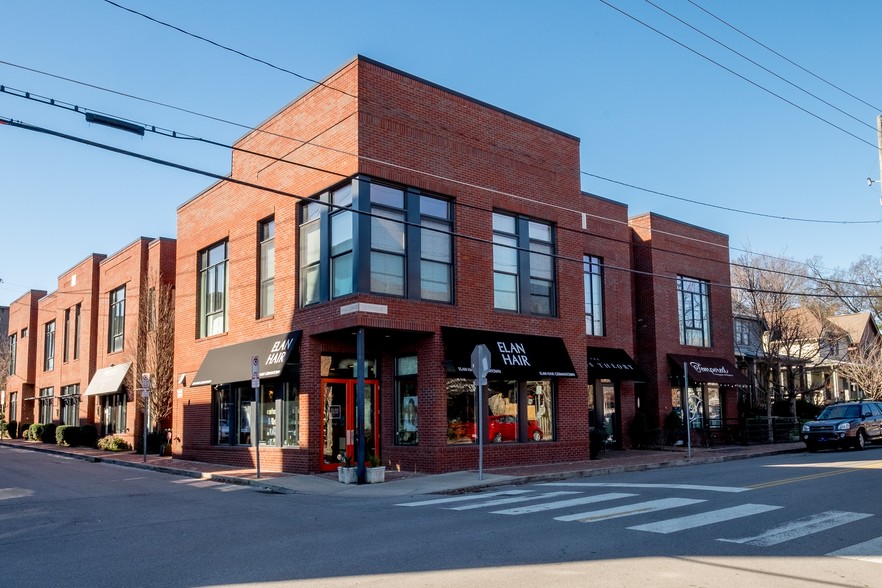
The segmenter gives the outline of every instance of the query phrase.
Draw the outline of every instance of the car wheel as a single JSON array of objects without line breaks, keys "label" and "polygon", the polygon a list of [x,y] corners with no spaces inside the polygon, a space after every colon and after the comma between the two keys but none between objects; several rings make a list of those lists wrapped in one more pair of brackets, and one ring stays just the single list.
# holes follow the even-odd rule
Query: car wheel
[{"label": "car wheel", "polygon": [[855,439],[854,444],[855,449],[862,450],[866,447],[867,441],[866,433],[862,430],[859,430]]},{"label": "car wheel", "polygon": [[534,430],[532,437],[533,441],[540,441],[542,438],[542,433],[538,430]]},{"label": "car wheel", "polygon": [[493,438],[492,441],[495,443],[500,443],[504,440],[501,433],[496,433]]}]

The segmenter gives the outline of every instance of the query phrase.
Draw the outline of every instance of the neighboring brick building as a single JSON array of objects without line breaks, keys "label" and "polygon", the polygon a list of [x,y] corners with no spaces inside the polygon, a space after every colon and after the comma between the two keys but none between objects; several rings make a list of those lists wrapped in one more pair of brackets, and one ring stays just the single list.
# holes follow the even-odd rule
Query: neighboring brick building
[{"label": "neighboring brick building", "polygon": [[174,281],[174,240],[142,238],[109,257],[94,253],[58,277],[58,289],[48,294],[44,291],[32,291],[12,303],[10,311],[9,337],[17,349],[14,373],[8,380],[8,417],[21,423],[96,424],[100,435],[119,434],[131,443],[140,435],[141,413],[134,409],[133,366],[143,356],[144,338],[139,327],[148,321],[147,308],[140,299],[157,280]]},{"label": "neighboring brick building", "polygon": [[734,365],[734,340],[730,282],[728,236],[658,215],[650,213],[633,217],[630,221],[634,237],[634,264],[637,296],[635,316],[636,321],[638,362],[647,375],[646,395],[639,401],[652,422],[664,423],[665,417],[673,411],[679,413],[683,404],[684,364],[688,381],[691,426],[721,437],[726,425],[737,426],[739,395],[750,383]]},{"label": "neighboring brick building", "polygon": [[[253,466],[252,427],[258,425],[263,467],[307,473],[335,469],[345,454],[354,457],[358,436],[355,414],[359,336],[363,336],[366,391],[365,451],[379,451],[385,464],[409,470],[436,472],[477,467],[474,384],[469,357],[476,344],[484,343],[492,350],[492,368],[485,394],[489,445],[483,454],[487,466],[585,459],[588,453],[589,426],[606,427],[616,443],[629,448],[627,433],[636,410],[634,382],[647,379],[635,365],[631,236],[625,205],[580,192],[578,139],[364,58],[355,59],[238,142],[232,164],[232,181],[221,181],[179,208],[176,349],[176,368],[183,382],[175,412],[176,454],[190,458]],[[259,356],[261,408],[255,423],[250,362]],[[262,311],[262,294],[271,275],[272,309]],[[588,304],[578,277],[594,291]],[[259,184],[277,192],[262,191],[241,183]]]}]

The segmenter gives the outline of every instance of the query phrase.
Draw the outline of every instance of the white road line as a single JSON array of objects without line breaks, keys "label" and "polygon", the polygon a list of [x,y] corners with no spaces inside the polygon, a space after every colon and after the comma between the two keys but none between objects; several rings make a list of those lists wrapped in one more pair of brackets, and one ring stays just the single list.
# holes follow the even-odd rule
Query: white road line
[{"label": "white road line", "polygon": [[531,501],[567,495],[580,494],[579,492],[567,491],[554,492],[509,498],[501,498],[478,503],[473,503],[462,506],[454,507],[447,507],[451,510],[458,510],[456,511],[475,509]]},{"label": "white road line", "polygon": [[858,560],[874,563],[882,563],[882,537],[879,537],[838,550],[825,554],[829,556]]},{"label": "white road line", "polygon": [[579,505],[631,497],[635,496],[634,494],[618,493],[609,493],[600,495],[584,497],[541,504],[496,511],[491,511],[495,514],[518,515],[560,509]]},{"label": "white road line", "polygon": [[651,484],[629,483],[600,483],[578,482],[548,482],[540,485],[547,486],[576,487],[593,487],[616,488],[638,488],[655,489],[694,490],[733,493],[738,493],[750,490],[750,488],[738,487],[716,486],[677,484]]},{"label": "white road line", "polygon": [[776,510],[782,507],[760,504],[746,504],[738,506],[652,523],[630,527],[628,529],[666,534],[716,523]]},{"label": "white road line", "polygon": [[717,539],[719,541],[765,547],[778,544],[859,520],[872,516],[871,514],[857,513],[841,511],[826,511],[773,528],[759,535],[738,539]]},{"label": "white road line", "polygon": [[588,523],[593,522],[663,510],[705,502],[705,500],[697,499],[675,498],[668,498],[632,504],[606,509],[591,511],[570,515],[555,517],[555,520],[562,521],[576,521]]},{"label": "white road line", "polygon": [[474,494],[414,502],[397,504],[394,506],[403,506],[407,507],[432,505],[458,502],[478,500],[496,496],[509,496],[530,493],[534,490],[510,490],[483,494]]}]

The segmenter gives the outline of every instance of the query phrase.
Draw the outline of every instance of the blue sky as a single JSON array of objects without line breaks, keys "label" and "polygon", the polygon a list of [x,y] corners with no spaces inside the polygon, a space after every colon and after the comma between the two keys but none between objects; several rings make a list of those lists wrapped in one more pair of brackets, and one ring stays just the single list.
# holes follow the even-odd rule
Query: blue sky
[{"label": "blue sky", "polygon": [[[597,0],[571,1],[318,2],[203,0],[118,0],[126,6],[313,79],[323,79],[357,54],[364,55],[581,138],[581,171],[702,203],[778,216],[843,221],[875,221],[871,224],[822,224],[746,215],[666,197],[583,175],[582,189],[628,204],[631,215],[651,211],[729,234],[733,259],[741,248],[803,260],[820,255],[826,268],[846,267],[863,254],[880,255],[880,186],[867,187],[866,177],[880,178],[874,107],[845,95],[748,40],[686,0],[652,0],[661,7],[854,117],[846,116],[735,55],[642,0],[607,0],[613,5],[754,82],[749,83]],[[257,125],[311,86],[309,82],[223,50],[120,9],[102,0],[3,0],[0,85],[190,135],[232,144],[245,129],[24,70],[22,66],[245,125]],[[112,254],[140,236],[175,237],[175,208],[212,183],[210,179],[8,126],[0,126],[0,216],[4,234],[0,251],[0,305],[7,305],[29,289],[55,290],[58,276],[93,252]],[[881,5],[879,1],[789,0],[694,0],[696,4],[869,104],[882,104],[882,77],[879,73]],[[0,93],[1,116],[221,174],[229,173],[229,150],[152,135],[141,137],[86,123],[82,115]],[[774,93],[817,115],[812,116],[768,92]]]}]

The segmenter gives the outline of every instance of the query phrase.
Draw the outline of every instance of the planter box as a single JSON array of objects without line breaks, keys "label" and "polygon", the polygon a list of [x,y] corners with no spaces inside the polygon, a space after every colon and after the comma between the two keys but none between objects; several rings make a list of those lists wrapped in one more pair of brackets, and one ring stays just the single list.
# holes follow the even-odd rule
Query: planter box
[{"label": "planter box", "polygon": [[338,474],[338,479],[341,483],[348,484],[357,484],[357,468],[353,467],[345,467],[341,466],[337,468]]},{"label": "planter box", "polygon": [[377,467],[366,467],[366,473],[365,478],[367,483],[381,483],[385,481],[385,466],[381,466]]}]

